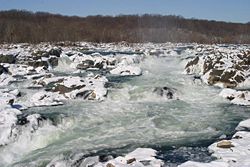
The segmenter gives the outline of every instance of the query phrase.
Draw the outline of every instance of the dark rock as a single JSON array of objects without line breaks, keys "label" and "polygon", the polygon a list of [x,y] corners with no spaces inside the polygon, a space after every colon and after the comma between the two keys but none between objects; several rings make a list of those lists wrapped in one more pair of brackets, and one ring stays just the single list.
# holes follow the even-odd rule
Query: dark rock
[{"label": "dark rock", "polygon": [[111,163],[109,163],[105,166],[108,167],[114,167],[116,166]]},{"label": "dark rock", "polygon": [[45,51],[40,50],[35,52],[34,52],[30,55],[32,55],[34,60],[42,59],[40,58],[42,57],[49,57],[49,53]]},{"label": "dark rock", "polygon": [[52,91],[57,92],[61,93],[59,94],[64,94],[72,91],[78,89],[80,89],[86,86],[84,85],[82,85],[71,87],[70,88],[63,85],[58,84],[57,86],[56,84],[54,88],[52,88]]},{"label": "dark rock", "polygon": [[130,164],[134,162],[135,161],[137,160],[134,158],[129,159],[127,160],[127,164]]},{"label": "dark rock", "polygon": [[44,67],[48,68],[48,63],[45,61],[28,61],[27,65],[32,66],[35,68],[44,66]]},{"label": "dark rock", "polygon": [[100,63],[96,63],[94,67],[100,69],[104,68],[103,67],[103,63],[102,62]]},{"label": "dark rock", "polygon": [[28,123],[29,122],[26,117],[28,116],[26,115],[27,116],[23,115],[18,115],[17,118],[18,118],[17,123],[17,125],[24,125]]},{"label": "dark rock", "polygon": [[187,63],[186,67],[184,68],[189,68],[187,67],[195,65],[199,62],[199,57],[197,57]]},{"label": "dark rock", "polygon": [[5,63],[14,64],[16,61],[16,57],[13,55],[0,55],[0,63]]},{"label": "dark rock", "polygon": [[80,97],[84,99],[86,99],[94,92],[91,90],[86,90],[82,92],[81,92],[76,95],[76,97]]},{"label": "dark rock", "polygon": [[78,69],[85,70],[89,68],[93,68],[94,66],[94,61],[90,60],[86,60],[84,61],[80,64],[78,64],[76,68]]},{"label": "dark rock", "polygon": [[48,60],[51,66],[54,67],[58,65],[58,58],[53,56],[48,59],[50,60]]},{"label": "dark rock", "polygon": [[9,105],[13,105],[14,101],[14,99],[10,99],[8,103]]},{"label": "dark rock", "polygon": [[45,61],[40,60],[42,59],[34,60],[29,60],[27,64],[27,65],[31,66],[35,68],[39,67],[43,67],[43,66],[47,68],[49,67],[49,66],[48,62],[49,62],[52,67],[54,67],[58,65],[58,58],[54,56],[52,56],[48,58],[48,61]]},{"label": "dark rock", "polygon": [[4,73],[5,74],[10,74],[9,70],[5,67],[1,65],[0,66],[0,75]]},{"label": "dark rock", "polygon": [[162,97],[166,97],[168,99],[173,99],[174,94],[174,90],[167,87],[156,87],[153,91],[153,92]]},{"label": "dark rock", "polygon": [[57,48],[59,49],[52,49],[49,51],[49,55],[53,55],[57,57],[61,57],[60,56],[62,52],[61,49]]}]

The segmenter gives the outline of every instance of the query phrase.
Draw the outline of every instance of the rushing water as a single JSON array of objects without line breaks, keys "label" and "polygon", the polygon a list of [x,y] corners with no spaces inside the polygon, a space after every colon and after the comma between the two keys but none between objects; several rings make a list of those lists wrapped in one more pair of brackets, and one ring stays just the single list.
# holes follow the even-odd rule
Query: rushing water
[{"label": "rushing water", "polygon": [[[125,154],[138,147],[151,147],[159,150],[159,157],[163,159],[168,164],[173,166],[188,159],[192,159],[202,161],[207,161],[211,160],[205,148],[223,134],[231,135],[235,127],[240,120],[250,116],[247,108],[230,105],[229,103],[218,96],[220,89],[207,86],[198,82],[194,82],[192,76],[182,75],[184,64],[180,57],[169,57],[167,58],[146,58],[140,65],[143,70],[143,75],[136,77],[122,77],[108,76],[109,82],[109,93],[107,99],[102,102],[84,102],[80,99],[67,102],[64,106],[36,108],[29,109],[27,112],[43,114],[55,121],[54,122],[62,127],[51,132],[47,128],[48,134],[44,128],[44,133],[39,134],[30,142],[21,141],[13,146],[8,146],[0,153],[2,157],[11,156],[16,161],[15,165],[20,166],[27,163],[42,166],[55,157],[63,154],[65,156],[75,153],[81,152],[87,155],[96,154],[109,154],[114,155]],[[152,90],[158,86],[165,86],[176,89],[176,95],[180,100],[165,100],[153,95]]]}]

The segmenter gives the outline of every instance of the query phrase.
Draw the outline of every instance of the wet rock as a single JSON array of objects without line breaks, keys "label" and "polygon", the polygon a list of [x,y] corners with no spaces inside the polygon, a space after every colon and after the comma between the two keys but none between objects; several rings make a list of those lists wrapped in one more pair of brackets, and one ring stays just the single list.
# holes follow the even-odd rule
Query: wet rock
[{"label": "wet rock", "polygon": [[57,57],[61,57],[60,56],[62,52],[62,50],[58,48],[54,48],[49,51],[49,55],[53,55]]},{"label": "wet rock", "polygon": [[16,127],[17,117],[17,115],[21,114],[21,111],[8,107],[3,107],[1,108],[0,109],[0,146],[6,145],[14,141],[17,136],[18,132],[18,129],[14,128]]},{"label": "wet rock", "polygon": [[9,74],[8,68],[4,67],[5,66],[0,65],[0,75],[4,73],[5,74]]},{"label": "wet rock", "polygon": [[49,66],[54,67],[58,65],[58,58],[54,56],[51,56],[47,58],[43,57],[40,58],[42,59],[37,60],[33,60],[27,61],[27,65],[31,66],[35,68],[40,67],[44,67],[48,68],[51,67]]},{"label": "wet rock", "polygon": [[168,99],[173,99],[174,97],[174,93],[175,93],[174,89],[173,89],[166,87],[157,87],[155,88],[154,88],[153,92],[159,96],[164,97]]},{"label": "wet rock", "polygon": [[187,69],[188,68],[191,66],[197,65],[199,61],[199,57],[195,57],[194,59],[188,62],[185,68]]}]

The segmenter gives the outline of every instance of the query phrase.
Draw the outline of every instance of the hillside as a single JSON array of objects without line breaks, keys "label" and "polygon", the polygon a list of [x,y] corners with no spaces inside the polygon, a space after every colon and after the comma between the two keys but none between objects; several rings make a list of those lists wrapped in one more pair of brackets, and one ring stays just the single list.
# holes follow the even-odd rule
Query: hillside
[{"label": "hillside", "polygon": [[111,16],[102,16],[72,17],[40,12],[34,13],[26,11],[12,10],[8,11],[0,11],[0,43],[9,42],[17,43],[24,42],[30,42],[34,43],[46,41],[52,42],[57,41],[79,41],[102,42],[117,42],[121,41],[134,42],[186,42],[209,43],[250,43],[250,24],[230,23],[204,20],[188,19],[178,16],[145,15],[122,15],[113,17]]}]

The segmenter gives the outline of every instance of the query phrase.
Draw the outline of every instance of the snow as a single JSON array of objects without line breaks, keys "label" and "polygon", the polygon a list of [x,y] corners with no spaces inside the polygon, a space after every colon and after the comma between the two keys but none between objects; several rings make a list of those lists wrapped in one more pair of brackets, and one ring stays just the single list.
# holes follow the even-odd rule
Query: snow
[{"label": "snow", "polygon": [[[99,162],[99,158],[97,157],[89,157],[82,159],[81,156],[75,156],[79,159],[66,160],[63,156],[59,156],[53,159],[46,167],[50,167],[52,166],[59,167],[70,166],[75,163],[73,162],[75,161],[82,165],[83,166],[104,167],[110,166],[121,167],[130,167],[128,166],[135,167],[142,167],[146,166],[155,167],[161,167],[164,163],[160,160],[155,158],[156,154],[156,150],[154,150],[150,148],[137,148],[137,149],[130,153],[128,153],[124,158],[123,156],[119,156],[106,162]],[[144,164],[146,161],[146,165]]]},{"label": "snow", "polygon": [[237,127],[236,126],[236,130],[241,131],[250,131],[250,119],[246,119],[248,120],[241,121]]},{"label": "snow", "polygon": [[62,99],[63,100],[65,100],[66,99],[62,97],[64,96],[59,95],[59,93],[55,93],[43,91],[41,91],[36,93],[24,104],[28,107],[35,107],[48,106],[52,106],[63,105]]},{"label": "snow", "polygon": [[118,67],[110,71],[111,74],[125,76],[131,75],[133,76],[137,76],[142,74],[142,70],[138,67],[132,66],[118,66]]},{"label": "snow", "polygon": [[215,161],[208,163],[203,163],[197,162],[190,161],[186,162],[178,166],[179,167],[229,167],[229,164],[224,162],[219,162]]},{"label": "snow", "polygon": [[250,105],[250,95],[249,91],[239,91],[232,89],[223,89],[220,93],[219,95],[223,97],[224,98],[229,99],[232,104],[243,105]]}]

